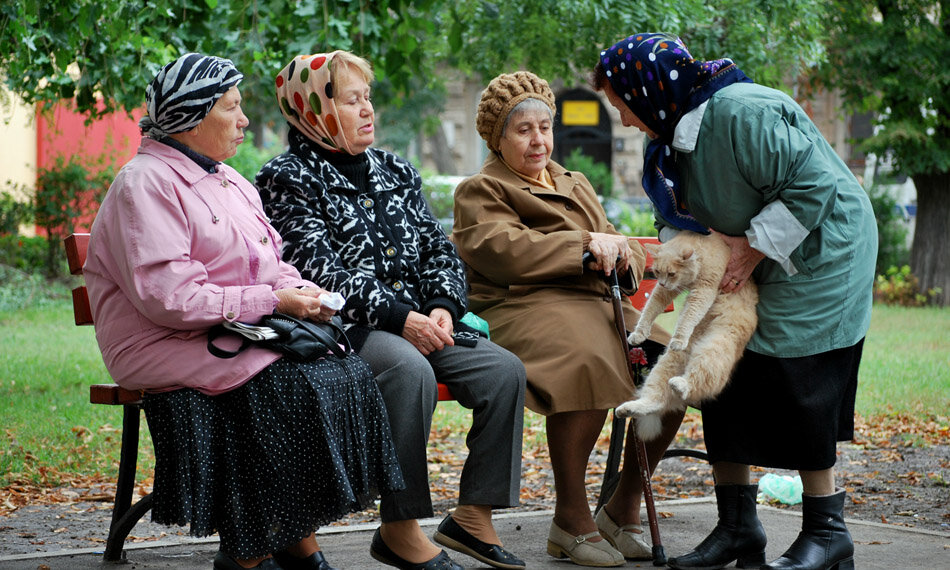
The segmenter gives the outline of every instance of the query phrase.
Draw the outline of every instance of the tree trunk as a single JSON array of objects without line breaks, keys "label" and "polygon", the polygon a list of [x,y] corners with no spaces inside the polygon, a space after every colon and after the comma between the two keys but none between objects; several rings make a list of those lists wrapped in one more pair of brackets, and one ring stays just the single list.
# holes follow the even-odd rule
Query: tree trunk
[{"label": "tree trunk", "polygon": [[455,175],[457,172],[457,167],[442,126],[440,124],[429,138],[430,148],[437,172],[444,175]]},{"label": "tree trunk", "polygon": [[941,306],[950,305],[950,172],[913,176],[917,194],[917,212],[911,252],[911,271],[918,279],[922,293],[932,288],[942,288],[941,292],[934,301]]}]

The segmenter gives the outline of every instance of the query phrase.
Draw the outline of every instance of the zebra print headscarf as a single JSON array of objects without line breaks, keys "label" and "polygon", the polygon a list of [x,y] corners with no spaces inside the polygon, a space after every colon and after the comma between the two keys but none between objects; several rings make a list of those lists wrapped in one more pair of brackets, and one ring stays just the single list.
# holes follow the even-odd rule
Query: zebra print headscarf
[{"label": "zebra print headscarf", "polygon": [[243,79],[243,75],[235,67],[231,60],[194,53],[189,53],[165,65],[148,86],[146,90],[147,115],[140,120],[139,125],[143,135],[158,139],[168,135],[187,131],[198,125],[208,114],[219,98]]}]

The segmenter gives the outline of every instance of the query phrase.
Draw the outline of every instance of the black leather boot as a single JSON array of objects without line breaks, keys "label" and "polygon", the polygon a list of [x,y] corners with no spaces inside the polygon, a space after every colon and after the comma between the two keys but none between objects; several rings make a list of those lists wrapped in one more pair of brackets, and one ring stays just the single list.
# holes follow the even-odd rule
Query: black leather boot
[{"label": "black leather boot", "polygon": [[761,568],[773,570],[854,570],[854,545],[843,518],[843,508],[846,495],[845,490],[840,490],[836,493],[828,496],[813,496],[803,495],[802,509],[803,513],[802,530],[791,546],[781,557]]},{"label": "black leather boot", "polygon": [[766,534],[756,514],[757,485],[716,485],[715,489],[719,519],[715,528],[694,550],[681,556],[669,559],[667,563],[669,567],[684,570],[712,570],[722,568],[736,560],[736,568],[759,568],[765,561]]}]

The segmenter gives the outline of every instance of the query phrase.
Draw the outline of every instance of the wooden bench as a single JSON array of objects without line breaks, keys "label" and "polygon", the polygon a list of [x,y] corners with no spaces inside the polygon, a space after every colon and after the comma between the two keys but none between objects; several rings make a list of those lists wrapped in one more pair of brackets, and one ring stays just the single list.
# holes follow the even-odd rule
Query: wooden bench
[{"label": "wooden bench", "polygon": [[[113,513],[103,558],[107,561],[119,561],[125,558],[124,543],[135,524],[152,508],[152,494],[147,494],[133,504],[132,499],[134,491],[140,428],[142,391],[125,389],[115,384],[96,384],[90,386],[90,402],[94,404],[119,405],[123,407],[123,422],[119,465]],[[619,479],[619,468],[623,452],[623,446],[626,430],[626,420],[615,416],[612,419],[610,443],[598,508],[602,507],[615,489]],[[65,238],[65,246],[70,273],[81,277],[86,257],[89,238],[89,233],[76,233]],[[82,285],[73,289],[72,294],[75,324],[79,326],[91,326],[94,322],[86,287]],[[647,253],[647,269],[635,295],[630,297],[636,309],[642,309],[656,285],[656,281],[650,269],[652,257]],[[669,448],[663,457],[686,456],[706,459],[705,452],[699,450]],[[455,400],[446,385],[439,383],[438,388],[438,401]],[[659,243],[656,238],[638,237],[640,243]],[[672,303],[665,311],[673,311]],[[625,323],[629,329],[635,323]]]},{"label": "wooden bench", "polygon": [[[113,383],[109,384],[95,384],[90,386],[90,400],[92,404],[119,405],[123,407],[123,422],[119,465],[112,517],[103,558],[111,563],[125,559],[124,544],[134,525],[152,508],[152,494],[147,494],[133,504],[132,500],[134,491],[140,428],[142,391],[125,389]],[[65,247],[70,273],[81,277],[86,258],[89,239],[89,233],[75,233],[65,238]],[[86,326],[94,324],[87,290],[84,284],[72,289],[74,318],[76,326]],[[455,400],[446,385],[438,384],[438,401]]]}]

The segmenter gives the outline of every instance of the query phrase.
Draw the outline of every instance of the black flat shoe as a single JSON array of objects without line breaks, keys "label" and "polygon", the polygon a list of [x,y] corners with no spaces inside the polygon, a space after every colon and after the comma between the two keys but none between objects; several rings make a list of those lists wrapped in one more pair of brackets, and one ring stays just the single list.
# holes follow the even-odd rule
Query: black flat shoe
[{"label": "black flat shoe", "polygon": [[[219,550],[214,557],[213,566],[214,570],[247,570],[224,552]],[[282,570],[281,568],[273,558],[267,558],[252,568],[263,570]]]},{"label": "black flat shoe", "polygon": [[277,552],[272,555],[283,570],[335,570],[326,560],[322,551],[316,551],[307,557],[303,558],[296,557],[287,552]]},{"label": "black flat shoe", "polygon": [[396,554],[386,545],[381,536],[379,528],[374,533],[371,545],[370,552],[372,557],[381,563],[399,568],[402,570],[464,570],[464,568],[451,560],[447,553],[443,550],[435,557],[426,562],[420,563],[412,563],[403,559]]},{"label": "black flat shoe", "polygon": [[434,538],[437,543],[472,557],[484,563],[497,568],[516,570],[525,569],[525,562],[498,545],[485,543],[472,535],[464,529],[448,514],[440,524]]}]

